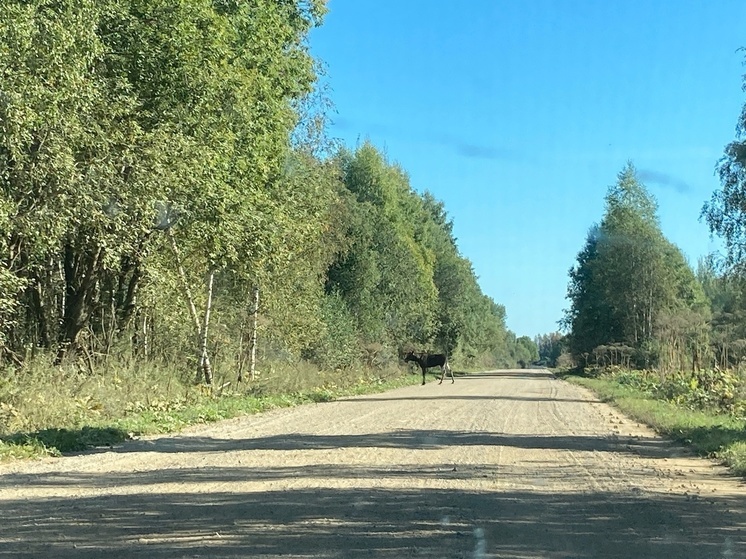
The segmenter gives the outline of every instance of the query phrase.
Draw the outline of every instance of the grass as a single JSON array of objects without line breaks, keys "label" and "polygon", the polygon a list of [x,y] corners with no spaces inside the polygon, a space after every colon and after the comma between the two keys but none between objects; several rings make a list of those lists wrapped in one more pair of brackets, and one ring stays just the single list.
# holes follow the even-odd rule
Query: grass
[{"label": "grass", "polygon": [[667,401],[654,398],[649,394],[636,388],[620,384],[605,378],[590,378],[578,375],[563,373],[560,377],[590,389],[603,400],[612,404],[629,416],[650,426],[660,434],[690,447],[702,455],[716,458],[724,463],[737,475],[746,477],[746,420],[729,415],[686,409]]},{"label": "grass", "polygon": [[236,384],[217,374],[212,389],[194,384],[190,375],[169,367],[133,365],[119,363],[98,371],[93,375],[76,370],[50,367],[38,364],[17,373],[0,374],[0,461],[54,456],[99,447],[112,446],[139,435],[176,432],[190,425],[212,422],[284,407],[331,401],[341,397],[379,392],[420,382],[420,376],[402,372],[396,365],[382,371],[320,371],[307,364],[267,364],[267,371],[251,383]]},{"label": "grass", "polygon": [[29,433],[19,433],[0,438],[0,455],[7,453],[10,458],[27,458],[39,455],[50,455],[57,456],[64,452],[80,451],[99,446],[110,446],[128,439],[129,433],[115,427],[95,427],[88,426],[78,429],[52,428]]}]

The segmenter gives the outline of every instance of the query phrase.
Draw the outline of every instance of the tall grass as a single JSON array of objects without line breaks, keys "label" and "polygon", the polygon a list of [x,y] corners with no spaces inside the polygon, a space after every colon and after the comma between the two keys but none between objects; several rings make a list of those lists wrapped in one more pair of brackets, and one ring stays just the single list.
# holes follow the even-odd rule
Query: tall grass
[{"label": "tall grass", "polygon": [[7,370],[0,373],[0,460],[58,454],[98,446],[113,445],[133,436],[176,431],[192,424],[215,421],[274,408],[331,400],[341,396],[374,392],[418,382],[418,375],[405,373],[395,365],[379,370],[354,369],[331,371],[320,370],[309,363],[264,362],[255,381],[238,384],[229,369],[217,369],[212,388],[194,384],[194,373],[172,365],[121,360],[97,366],[93,373],[74,364],[56,367],[38,358],[22,370]]}]

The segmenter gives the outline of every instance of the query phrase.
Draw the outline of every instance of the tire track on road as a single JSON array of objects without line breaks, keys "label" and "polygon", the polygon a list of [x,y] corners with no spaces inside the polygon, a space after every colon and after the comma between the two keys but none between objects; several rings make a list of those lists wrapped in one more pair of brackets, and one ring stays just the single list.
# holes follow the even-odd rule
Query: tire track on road
[{"label": "tire track on road", "polygon": [[[614,438],[610,416],[618,414],[580,389],[549,377],[545,371],[491,371],[459,378],[452,384],[409,387],[381,394],[280,410],[122,445],[114,450],[0,467],[0,502],[5,518],[0,530],[0,559],[64,559],[195,558],[236,559],[240,557],[326,559],[363,556],[397,559],[403,557],[456,558],[607,558],[670,557],[698,559],[746,556],[746,492],[742,484],[723,476],[706,461],[662,456],[663,441],[625,421],[623,431],[642,438],[628,450],[623,439]],[[695,500],[673,481],[717,488],[711,504]],[[651,475],[655,467],[680,472],[690,468],[695,472],[678,480]]]}]

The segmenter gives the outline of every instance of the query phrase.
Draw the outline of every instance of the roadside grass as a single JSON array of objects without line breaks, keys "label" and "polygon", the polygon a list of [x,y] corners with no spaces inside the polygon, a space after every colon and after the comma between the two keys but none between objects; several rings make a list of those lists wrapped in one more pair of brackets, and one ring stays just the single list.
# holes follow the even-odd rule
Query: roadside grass
[{"label": "roadside grass", "polygon": [[607,378],[592,378],[570,373],[558,373],[559,377],[585,387],[593,391],[601,400],[612,404],[629,416],[652,427],[659,434],[690,447],[701,455],[716,458],[728,466],[737,475],[746,477],[746,420],[730,415],[687,409],[668,401],[657,399],[640,389],[621,384]]},{"label": "roadside grass", "polygon": [[17,376],[10,372],[0,378],[0,461],[35,458],[115,445],[136,436],[175,432],[193,424],[207,423],[284,407],[332,401],[342,397],[380,392],[421,382],[419,374],[410,374],[395,366],[375,371],[365,370],[321,371],[308,364],[268,364],[266,372],[259,375],[255,381],[238,384],[227,379],[227,375],[216,374],[212,388],[194,384],[192,376],[173,367],[132,365],[116,363],[91,375],[76,369],[38,365],[30,367]]}]

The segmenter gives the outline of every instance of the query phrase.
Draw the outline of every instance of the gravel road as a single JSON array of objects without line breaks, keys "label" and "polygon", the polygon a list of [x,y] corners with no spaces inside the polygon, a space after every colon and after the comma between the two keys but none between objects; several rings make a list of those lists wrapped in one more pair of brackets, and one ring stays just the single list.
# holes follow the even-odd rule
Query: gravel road
[{"label": "gravel road", "polygon": [[457,375],[455,384],[430,382],[381,394],[280,410],[191,429],[180,434],[132,441],[115,448],[60,458],[0,465],[0,559],[237,558],[553,558],[746,558],[746,484],[709,460],[697,458],[628,419],[581,388],[558,380],[541,369]]}]

